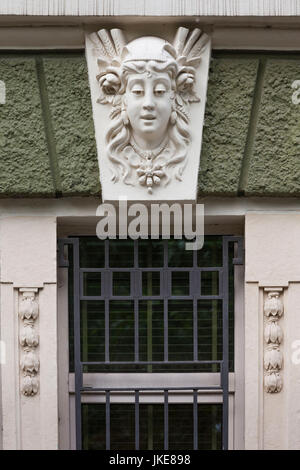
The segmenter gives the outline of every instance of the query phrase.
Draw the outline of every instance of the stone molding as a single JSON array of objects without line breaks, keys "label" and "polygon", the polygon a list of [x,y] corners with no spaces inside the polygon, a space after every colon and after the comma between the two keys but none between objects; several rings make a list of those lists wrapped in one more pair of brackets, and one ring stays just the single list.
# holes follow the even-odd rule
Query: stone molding
[{"label": "stone molding", "polygon": [[21,393],[25,396],[29,397],[37,394],[39,389],[39,382],[38,377],[40,365],[38,350],[39,342],[39,336],[36,322],[39,315],[39,307],[37,295],[38,291],[38,288],[19,288],[19,304],[18,311],[20,323],[19,343],[21,347],[20,354],[20,367],[23,377],[21,380]]},{"label": "stone molding", "polygon": [[264,352],[264,368],[265,372],[264,381],[265,389],[267,393],[278,393],[282,390],[283,384],[282,378],[280,372],[283,366],[283,355],[280,346],[283,340],[283,331],[279,324],[279,320],[283,315],[284,311],[284,307],[282,299],[283,287],[265,287],[264,290],[267,296],[264,302],[264,315],[266,320],[264,328],[264,339],[265,343]]},{"label": "stone molding", "polygon": [[231,16],[295,16],[300,15],[300,2],[296,0],[247,0],[223,0],[199,2],[199,0],[190,0],[186,2],[179,0],[105,0],[96,0],[92,1],[82,0],[37,0],[33,1],[23,0],[2,0],[0,6],[0,15],[61,16],[128,16],[132,15],[147,16],[222,16],[226,17]]}]

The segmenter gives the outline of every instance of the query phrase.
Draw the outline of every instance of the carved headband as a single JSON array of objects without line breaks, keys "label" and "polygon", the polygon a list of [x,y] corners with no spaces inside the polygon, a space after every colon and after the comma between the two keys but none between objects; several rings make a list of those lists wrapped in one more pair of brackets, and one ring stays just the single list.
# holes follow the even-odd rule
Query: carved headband
[{"label": "carved headband", "polygon": [[146,62],[150,61],[175,63],[177,65],[176,86],[176,90],[181,96],[186,103],[191,102],[200,101],[193,90],[195,78],[195,71],[201,60],[201,54],[209,39],[207,35],[196,27],[189,36],[189,29],[180,26],[177,31],[176,35],[172,44],[158,37],[148,36],[139,38],[127,43],[121,29],[113,29],[109,32],[104,29],[98,31],[98,33],[93,33],[90,37],[94,45],[94,53],[97,57],[99,73],[97,77],[100,87],[101,95],[98,101],[102,104],[111,103],[113,96],[124,93],[121,83],[122,66],[127,63],[141,61]]}]

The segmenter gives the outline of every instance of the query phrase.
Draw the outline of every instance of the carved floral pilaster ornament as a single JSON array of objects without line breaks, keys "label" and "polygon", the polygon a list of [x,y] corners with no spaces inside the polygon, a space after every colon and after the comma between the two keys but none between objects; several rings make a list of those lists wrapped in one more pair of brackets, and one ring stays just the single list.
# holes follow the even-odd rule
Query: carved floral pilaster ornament
[{"label": "carved floral pilaster ornament", "polygon": [[138,37],[128,43],[121,29],[103,30],[87,35],[87,52],[101,180],[104,200],[116,200],[120,194],[130,199],[195,199],[201,143],[210,49],[210,41],[207,35],[197,28],[190,32],[187,28],[179,27],[172,42],[153,36]]},{"label": "carved floral pilaster ornament", "polygon": [[283,333],[279,323],[279,321],[284,312],[283,302],[280,297],[284,288],[266,288],[263,290],[267,293],[267,297],[264,303],[264,314],[266,318],[266,322],[264,330],[265,349],[264,354],[264,363],[265,375],[264,379],[265,389],[268,393],[277,393],[281,391],[283,384],[280,372],[283,366],[283,355],[280,349],[280,346],[283,340]]},{"label": "carved floral pilaster ornament", "polygon": [[39,345],[39,338],[36,323],[39,313],[39,307],[37,297],[36,299],[37,288],[19,288],[19,307],[18,311],[20,320],[21,321],[20,328],[19,342],[21,347],[20,367],[22,376],[21,385],[21,392],[26,396],[33,396],[37,394],[39,387],[38,375],[40,366],[39,357],[37,353],[37,349]]}]

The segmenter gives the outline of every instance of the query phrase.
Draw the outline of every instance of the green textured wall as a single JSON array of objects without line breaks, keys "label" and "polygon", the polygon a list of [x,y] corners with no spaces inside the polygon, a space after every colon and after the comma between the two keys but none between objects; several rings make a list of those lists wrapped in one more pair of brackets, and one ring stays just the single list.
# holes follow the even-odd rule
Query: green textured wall
[{"label": "green textured wall", "polygon": [[6,86],[6,105],[0,105],[1,120],[0,129],[0,187],[1,195],[8,196],[49,196],[54,195],[54,190],[43,123],[39,89],[34,58],[0,58],[0,75]]},{"label": "green textured wall", "polygon": [[100,195],[100,188],[95,139],[85,55],[75,54],[39,54],[22,56],[9,54],[0,57],[0,80],[4,80],[6,87],[6,105],[0,105],[1,120],[0,133],[0,196],[5,197],[51,197]]},{"label": "green textured wall", "polygon": [[225,195],[230,196],[237,194],[239,187],[239,182],[250,117],[258,66],[258,59],[233,59],[221,58],[212,60],[210,70],[205,119],[205,123],[203,131],[203,142],[200,162],[199,183],[199,194]]},{"label": "green textured wall", "polygon": [[[199,178],[199,196],[300,196],[300,107],[292,103],[292,82],[300,79],[300,55],[284,54],[267,54],[218,52],[214,54],[211,62]],[[100,196],[99,175],[87,70],[84,54],[78,53],[9,54],[0,54],[0,79],[6,83],[6,105],[0,105],[0,197],[31,197]]]},{"label": "green textured wall", "polygon": [[262,72],[264,76],[264,81],[261,100],[258,115],[256,133],[247,182],[244,189],[246,195],[300,195],[300,106],[293,104],[291,99],[293,90],[290,88],[293,81],[300,78],[300,60],[276,60],[265,60]]},{"label": "green textured wall", "polygon": [[199,195],[250,196],[300,196],[300,106],[292,103],[292,83],[300,78],[300,55],[219,53],[214,56],[211,65],[206,110],[205,124],[199,176]]}]

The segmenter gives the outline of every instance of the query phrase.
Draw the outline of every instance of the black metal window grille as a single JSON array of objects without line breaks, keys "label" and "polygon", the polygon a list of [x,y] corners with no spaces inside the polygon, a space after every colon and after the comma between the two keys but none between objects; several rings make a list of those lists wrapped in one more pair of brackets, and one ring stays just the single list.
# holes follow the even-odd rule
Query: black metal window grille
[{"label": "black metal window grille", "polygon": [[[72,276],[72,305],[74,325],[73,335],[75,384],[76,435],[76,449],[82,449],[82,394],[89,392],[100,393],[105,396],[105,423],[106,449],[111,449],[111,411],[114,406],[111,401],[113,394],[119,392],[126,392],[134,396],[134,441],[135,449],[140,449],[140,415],[144,408],[140,398],[146,393],[161,393],[163,405],[163,450],[169,450],[169,423],[169,396],[177,392],[188,393],[192,399],[193,433],[193,448],[197,451],[199,444],[198,427],[198,417],[199,413],[198,394],[205,390],[222,392],[222,449],[228,449],[228,387],[229,365],[229,249],[236,245],[236,255],[232,260],[232,264],[242,264],[243,243],[241,237],[223,236],[221,246],[221,258],[216,266],[209,266],[214,260],[201,258],[201,251],[190,251],[184,263],[174,262],[170,259],[169,240],[160,240],[157,247],[161,252],[161,266],[157,266],[149,260],[150,267],[139,255],[145,242],[152,243],[152,241],[130,241],[132,262],[124,259],[121,252],[115,253],[115,261],[110,263],[110,250],[115,249],[114,240],[102,242],[97,240],[98,247],[102,249],[102,255],[97,252],[90,268],[86,266],[80,250],[80,238],[59,239],[59,267],[65,267],[70,264],[64,257],[64,245],[72,246],[70,259]],[[150,372],[175,370],[194,371],[208,370],[220,373],[220,385],[198,386],[192,383],[185,386],[151,387],[93,387],[84,385],[83,376],[84,372],[107,371],[122,371],[125,365],[129,370]],[[209,360],[199,359],[199,346],[198,309],[200,301],[217,301],[221,310],[221,351],[220,358]],[[111,302],[117,302],[117,309],[129,300],[132,311],[133,339],[132,357],[115,358],[110,344],[111,308]],[[180,302],[184,305],[189,302],[192,309],[190,348],[191,358],[182,360],[169,353],[172,342],[170,335],[170,305],[171,301]],[[161,318],[163,335],[159,360],[154,360],[155,351],[147,342],[146,361],[141,353],[140,334],[140,316],[141,302],[145,300],[153,302],[161,301],[159,312]],[[97,356],[102,360],[87,360],[88,356],[84,350],[84,343],[82,306],[86,301],[101,302],[103,313],[103,337],[99,342],[103,347],[103,354]],[[174,346],[176,350],[176,340]]]}]

